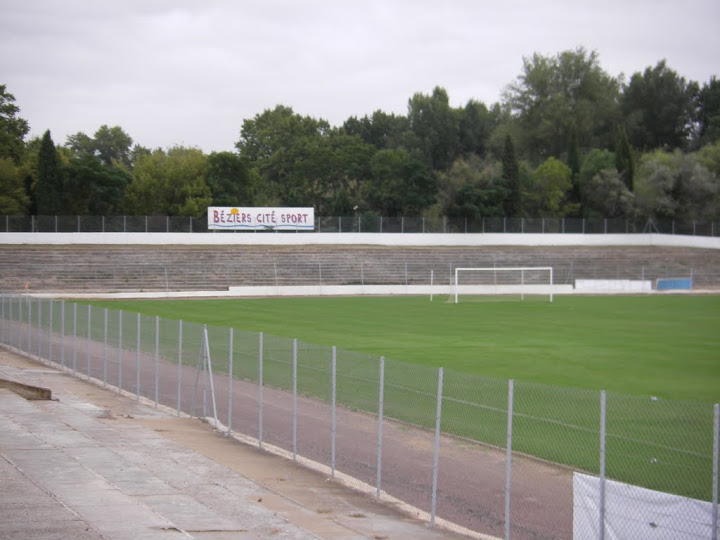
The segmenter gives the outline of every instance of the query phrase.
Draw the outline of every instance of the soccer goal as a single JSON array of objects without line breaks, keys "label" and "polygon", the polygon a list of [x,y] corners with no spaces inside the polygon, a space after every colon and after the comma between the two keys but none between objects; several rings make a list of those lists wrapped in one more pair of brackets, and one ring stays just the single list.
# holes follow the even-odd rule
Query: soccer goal
[{"label": "soccer goal", "polygon": [[497,295],[517,295],[522,301],[527,296],[547,296],[552,303],[553,299],[553,267],[482,267],[480,268],[455,268],[455,274],[454,291],[455,303],[459,302],[460,298]]}]

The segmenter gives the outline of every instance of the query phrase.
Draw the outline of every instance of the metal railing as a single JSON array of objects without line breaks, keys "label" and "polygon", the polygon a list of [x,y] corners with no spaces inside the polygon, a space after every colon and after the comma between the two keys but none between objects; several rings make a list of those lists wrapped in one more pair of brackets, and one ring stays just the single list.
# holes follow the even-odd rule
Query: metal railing
[{"label": "metal railing", "polygon": [[[332,478],[343,473],[363,482],[378,500],[400,499],[416,507],[432,523],[445,520],[475,532],[507,538],[603,538],[606,530],[626,538],[679,538],[684,534],[715,539],[718,531],[718,447],[720,410],[717,404],[668,400],[489,378],[410,364],[269,335],[208,326],[23,295],[0,295],[0,342],[7,347],[101,384],[183,413],[208,419],[228,435],[242,434],[262,448],[284,450],[295,459],[308,458]],[[661,501],[664,510],[657,513],[656,501]]]},{"label": "metal railing", "polygon": [[[574,234],[623,234],[650,233],[707,236],[720,236],[720,223],[689,220],[681,221],[662,221],[646,219],[562,218],[520,218],[486,217],[474,219],[440,217],[435,219],[420,217],[387,217],[359,215],[355,216],[315,216],[315,230],[303,232],[362,233],[449,233],[458,234],[481,233]],[[71,232],[76,233],[103,232],[142,233],[189,233],[208,232],[207,217],[171,216],[156,215],[150,216],[22,216],[0,215],[0,232]],[[275,232],[271,230],[244,232],[248,234]],[[234,231],[213,231],[219,233],[231,233]]]}]

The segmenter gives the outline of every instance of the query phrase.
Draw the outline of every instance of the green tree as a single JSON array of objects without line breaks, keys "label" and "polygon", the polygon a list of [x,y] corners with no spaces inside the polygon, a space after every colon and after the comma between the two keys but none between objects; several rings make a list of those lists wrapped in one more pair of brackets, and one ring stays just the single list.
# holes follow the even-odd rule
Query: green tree
[{"label": "green tree", "polygon": [[643,73],[637,72],[632,76],[628,84],[624,86],[620,102],[623,115],[626,123],[628,139],[632,147],[642,150],[686,148],[689,141],[694,115],[693,105],[697,84],[688,82],[667,66],[666,61],[662,59],[654,68],[648,67]]},{"label": "green tree", "polygon": [[24,137],[28,134],[29,128],[27,121],[18,116],[20,109],[15,103],[15,98],[13,94],[7,92],[5,84],[0,84],[0,158],[11,158],[16,165],[20,164],[24,148]]},{"label": "green tree", "polygon": [[580,148],[610,147],[613,141],[615,126],[619,118],[617,103],[619,88],[618,81],[606,73],[600,66],[597,53],[580,48],[573,51],[564,51],[551,58],[537,54],[523,60],[523,72],[504,92],[504,104],[511,110],[521,129],[522,138],[518,143],[534,159],[544,159],[550,156],[559,157],[565,153],[570,133],[574,130]]},{"label": "green tree", "polygon": [[634,195],[627,187],[618,171],[613,168],[604,168],[597,173],[585,184],[584,193],[584,206],[586,215],[590,217],[614,218],[631,217],[634,207]]},{"label": "green tree", "polygon": [[571,129],[567,152],[568,158],[568,164],[571,170],[571,182],[572,186],[568,196],[568,203],[576,205],[581,213],[582,202],[579,175],[581,164],[577,136],[575,130]]},{"label": "green tree", "polygon": [[696,137],[696,146],[698,147],[716,142],[720,139],[720,82],[714,75],[707,84],[706,82],[697,95],[696,101],[698,126]]},{"label": "green tree", "polygon": [[621,125],[618,129],[615,150],[615,166],[621,178],[630,192],[634,191],[635,169],[635,163],[633,153],[631,148],[624,128]]},{"label": "green tree", "polygon": [[27,213],[30,204],[30,200],[26,192],[22,174],[20,168],[16,166],[13,160],[9,157],[0,158],[0,214],[11,215],[22,215]]},{"label": "green tree", "polygon": [[211,192],[213,204],[220,206],[255,206],[256,192],[258,180],[256,172],[251,169],[248,162],[237,154],[232,152],[213,152],[207,158],[207,176],[206,180]]},{"label": "green tree", "polygon": [[407,116],[399,116],[392,114],[388,114],[380,110],[376,110],[371,117],[365,116],[359,119],[355,117],[351,117],[344,122],[342,129],[347,135],[354,135],[359,137],[366,143],[373,146],[378,150],[385,149],[395,149],[402,145],[410,126]]},{"label": "green tree", "polygon": [[131,150],[133,141],[131,137],[119,126],[110,127],[103,124],[95,133],[92,138],[81,132],[68,136],[66,146],[71,149],[75,157],[81,158],[89,155],[98,158],[104,166],[119,166],[129,171],[132,164],[131,158],[132,154]]},{"label": "green tree", "polygon": [[206,182],[207,166],[207,157],[197,148],[173,147],[166,151],[159,149],[148,155],[141,155],[134,167],[133,178],[126,191],[126,207],[130,212],[140,215],[161,214],[201,217],[212,203],[212,194]]},{"label": "green tree", "polygon": [[518,162],[515,153],[514,143],[512,137],[508,134],[505,138],[505,144],[502,159],[502,177],[507,196],[503,205],[504,215],[510,217],[518,217],[521,212],[521,197],[520,176]]},{"label": "green tree", "polygon": [[34,191],[38,215],[57,215],[62,214],[66,211],[63,193],[63,185],[64,181],[57,149],[53,141],[49,130],[47,130],[42,138],[38,154],[37,177]]},{"label": "green tree", "polygon": [[465,155],[470,154],[475,154],[483,158],[487,150],[489,137],[494,125],[488,108],[481,102],[471,100],[467,102],[464,108],[458,111],[458,144],[457,153]]},{"label": "green tree", "polygon": [[415,145],[423,159],[432,170],[442,170],[448,168],[452,163],[457,152],[458,144],[458,129],[456,115],[450,106],[447,92],[442,87],[436,87],[430,96],[417,93],[408,101],[408,116],[411,131],[414,136]]},{"label": "green tree", "polygon": [[382,150],[375,153],[370,163],[371,177],[365,187],[365,199],[372,209],[385,216],[419,215],[434,203],[437,187],[435,179],[426,165],[414,158],[404,148],[395,150]]},{"label": "green tree", "polygon": [[532,177],[532,187],[531,192],[526,194],[527,198],[533,202],[538,215],[546,217],[561,217],[573,210],[562,206],[571,187],[571,169],[561,161],[553,157],[549,157],[546,161],[539,165],[535,170]]},{"label": "green tree", "polygon": [[279,105],[271,110],[266,110],[252,119],[243,121],[240,140],[235,144],[241,157],[248,160],[249,164],[257,169],[261,178],[263,188],[267,190],[267,199],[277,204],[300,205],[307,189],[306,178],[296,170],[297,163],[304,158],[308,148],[319,143],[323,135],[330,127],[326,121],[296,114],[288,107]]},{"label": "green tree", "polygon": [[121,212],[122,208],[124,191],[131,180],[131,175],[122,168],[104,165],[99,159],[91,155],[86,155],[82,157],[73,157],[64,168],[64,194],[66,211],[75,215],[113,215]]},{"label": "green tree", "polygon": [[684,154],[680,151],[667,152],[657,151],[642,155],[638,170],[636,186],[636,202],[641,215],[656,219],[684,221],[698,220],[703,221],[714,220],[720,218],[720,182],[717,176],[702,163],[695,154]]}]

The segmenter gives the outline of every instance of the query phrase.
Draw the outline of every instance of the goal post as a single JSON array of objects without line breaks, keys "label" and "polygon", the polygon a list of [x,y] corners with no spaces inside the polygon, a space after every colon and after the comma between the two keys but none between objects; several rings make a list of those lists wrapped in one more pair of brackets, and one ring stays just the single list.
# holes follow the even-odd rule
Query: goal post
[{"label": "goal post", "polygon": [[515,294],[520,296],[523,301],[527,295],[548,296],[550,302],[553,302],[553,267],[475,267],[471,268],[457,267],[455,271],[454,290],[455,304],[459,302],[460,297],[466,295],[481,296]]}]

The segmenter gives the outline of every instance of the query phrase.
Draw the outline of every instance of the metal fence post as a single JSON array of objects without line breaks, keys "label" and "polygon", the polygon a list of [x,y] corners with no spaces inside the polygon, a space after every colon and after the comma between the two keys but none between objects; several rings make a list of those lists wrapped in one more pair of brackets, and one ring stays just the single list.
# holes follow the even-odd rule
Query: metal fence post
[{"label": "metal fence post", "polygon": [[605,502],[605,477],[606,455],[606,390],[601,390],[600,431],[600,459],[599,498],[598,505],[599,513],[598,520],[599,518],[598,540],[604,540]]},{"label": "metal fence post", "polygon": [[379,389],[378,412],[378,431],[377,454],[377,462],[376,493],[376,500],[380,502],[381,486],[382,458],[383,421],[384,409],[384,383],[385,359],[382,355],[380,358],[379,375]]},{"label": "metal fence post", "polygon": [[91,305],[87,305],[87,334],[86,353],[87,373],[87,377],[90,378],[91,352]]},{"label": "metal fence post", "polygon": [[108,309],[104,307],[103,322],[103,375],[103,386],[105,387],[107,383],[107,379],[108,357],[107,352],[108,330]]},{"label": "metal fence post", "polygon": [[60,362],[63,368],[65,366],[65,300],[61,300],[60,303]]},{"label": "metal fence post", "polygon": [[77,304],[73,302],[73,346],[72,344],[73,352],[73,371],[77,372]]},{"label": "metal fence post", "polygon": [[512,460],[512,445],[513,423],[514,399],[514,380],[510,378],[508,386],[508,401],[507,424],[506,470],[505,499],[505,539],[509,540],[511,535],[510,531],[511,527],[511,516],[510,512],[511,490]]},{"label": "metal fence post", "polygon": [[156,409],[158,406],[159,398],[159,316],[155,316],[155,341],[154,364],[154,405]]},{"label": "metal fence post", "polygon": [[178,355],[177,378],[177,416],[179,417],[181,413],[181,390],[182,368],[182,349],[183,323],[182,319],[178,321]]},{"label": "metal fence post", "polygon": [[54,302],[51,298],[49,301],[49,314],[48,337],[48,359],[51,363],[53,360],[52,356],[53,346],[53,322]]},{"label": "metal fence post", "polygon": [[140,358],[141,352],[141,315],[139,312],[137,315],[137,345],[136,349],[137,353],[136,360],[137,360],[136,383],[136,398],[139,402],[140,390],[140,366],[141,362]]},{"label": "metal fence post", "polygon": [[123,347],[122,330],[122,318],[123,313],[121,309],[118,312],[118,391],[121,392],[122,390],[122,351]]},{"label": "metal fence post", "polygon": [[293,394],[292,415],[292,447],[293,461],[296,461],[297,457],[297,338],[293,338],[293,351],[292,356],[293,360],[292,375]]},{"label": "metal fence post", "polygon": [[259,364],[258,369],[259,369],[258,380],[258,446],[262,449],[263,421],[263,345],[264,337],[263,332],[259,332],[259,356],[258,360]]},{"label": "metal fence post", "polygon": [[712,497],[713,504],[712,509],[712,540],[718,540],[718,460],[720,449],[720,405],[715,403],[714,408],[713,450],[713,477],[712,488],[713,490]]},{"label": "metal fence post", "polygon": [[227,429],[226,436],[231,436],[232,428],[232,414],[233,380],[233,349],[234,331],[232,327],[229,330],[229,342],[228,365],[228,408]]},{"label": "metal fence post", "polygon": [[441,426],[442,398],[443,378],[443,368],[440,366],[438,373],[438,381],[437,402],[436,415],[435,438],[434,447],[433,470],[432,492],[431,511],[431,526],[434,526],[435,522],[437,501],[438,466],[439,460],[439,449]]},{"label": "metal fence post", "polygon": [[336,346],[332,346],[331,373],[331,477],[335,477],[336,436]]},{"label": "metal fence post", "polygon": [[27,317],[28,321],[27,338],[27,349],[28,357],[32,356],[31,355],[32,347],[32,302],[31,297],[27,296]]}]

